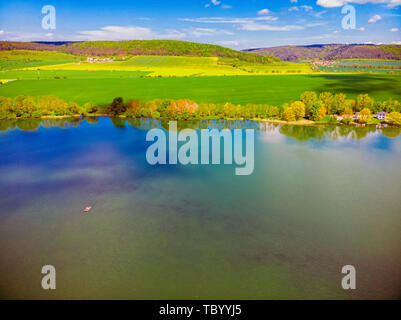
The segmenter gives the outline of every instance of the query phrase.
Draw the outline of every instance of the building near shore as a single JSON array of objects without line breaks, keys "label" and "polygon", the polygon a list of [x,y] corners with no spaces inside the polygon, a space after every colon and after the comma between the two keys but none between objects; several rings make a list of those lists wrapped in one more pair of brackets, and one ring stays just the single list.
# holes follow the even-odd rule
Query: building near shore
[{"label": "building near shore", "polygon": [[384,112],[378,112],[377,115],[377,119],[380,120],[386,120],[386,114],[388,113]]}]

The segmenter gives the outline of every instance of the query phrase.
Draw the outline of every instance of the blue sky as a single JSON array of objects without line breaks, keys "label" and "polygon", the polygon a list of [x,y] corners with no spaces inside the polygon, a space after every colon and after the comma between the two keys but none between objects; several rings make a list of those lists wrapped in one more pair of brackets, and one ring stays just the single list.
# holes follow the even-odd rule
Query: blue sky
[{"label": "blue sky", "polygon": [[[146,0],[79,1],[39,0],[18,1],[0,0],[0,40],[28,41],[93,40],[165,39],[173,39],[218,44],[237,49],[286,45],[297,45],[323,43],[394,43],[401,44],[401,0],[284,0],[272,1],[250,0]],[[41,12],[43,5],[52,5],[56,10],[56,30],[43,30],[41,22],[44,16]],[[354,6],[356,11],[356,29],[342,29],[341,22],[344,16],[341,12],[342,7],[348,4]]]}]

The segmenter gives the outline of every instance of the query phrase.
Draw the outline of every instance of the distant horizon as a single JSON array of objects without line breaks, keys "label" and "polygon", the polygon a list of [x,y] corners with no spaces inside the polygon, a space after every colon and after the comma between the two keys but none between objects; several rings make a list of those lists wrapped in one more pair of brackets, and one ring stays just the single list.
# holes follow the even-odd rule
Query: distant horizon
[{"label": "distant horizon", "polygon": [[[392,45],[396,46],[400,44],[382,43],[316,43],[312,44],[308,44],[302,45],[291,44],[275,46],[267,47],[254,47],[238,49],[233,49],[239,51],[251,51],[260,49],[271,48],[292,46],[299,47],[311,47],[339,45],[349,46],[366,45],[371,46]],[[109,42],[132,41],[157,41],[162,39],[154,39],[145,40],[133,39],[128,40],[91,40],[71,41],[67,40],[63,41],[22,41],[4,40],[0,40],[0,42],[13,42],[47,44],[61,45],[69,43],[95,42],[101,42],[105,41]],[[165,41],[176,41],[191,42],[204,44],[208,44],[215,45],[210,43],[205,43],[193,41],[168,39],[163,39]],[[219,45],[225,47],[227,46]]]},{"label": "distant horizon", "polygon": [[[104,0],[98,0],[94,6],[92,2],[52,0],[48,3],[42,3],[32,0],[24,0],[8,1],[0,0],[0,41],[26,41],[30,42],[49,41],[70,41],[123,40],[135,39],[144,40],[179,40],[219,45],[238,50],[242,49],[274,47],[287,45],[304,46],[322,42],[334,44],[341,43],[376,44],[401,44],[401,0],[290,0],[268,1],[257,0],[246,2],[239,0],[196,0],[192,1],[176,0],[165,1],[159,0],[150,0],[145,2],[116,0],[112,2]],[[54,28],[43,28],[43,21],[47,13],[45,4],[50,5],[55,11]],[[343,20],[347,13],[342,13],[346,5],[351,5],[355,13],[355,23],[350,27],[344,27]]]}]

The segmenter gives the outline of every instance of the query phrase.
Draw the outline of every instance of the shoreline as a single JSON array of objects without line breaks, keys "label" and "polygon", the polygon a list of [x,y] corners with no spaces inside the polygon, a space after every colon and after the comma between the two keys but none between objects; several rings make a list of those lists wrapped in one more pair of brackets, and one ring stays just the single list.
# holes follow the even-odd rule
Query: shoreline
[{"label": "shoreline", "polygon": [[193,121],[218,120],[235,121],[251,121],[272,123],[284,125],[307,126],[321,126],[332,125],[339,126],[362,127],[374,127],[378,128],[389,127],[401,127],[401,125],[387,123],[377,124],[358,123],[344,124],[339,122],[335,123],[325,122],[318,122],[310,120],[288,121],[276,119],[272,119],[254,118],[250,119],[238,118],[214,118],[205,118],[182,120],[163,118],[141,117],[142,118],[128,117],[124,115],[112,116],[105,114],[95,114],[93,115],[73,115],[51,116],[43,116],[39,118],[26,118],[4,119],[0,119],[0,121],[7,121],[30,120],[50,120],[73,119],[80,119],[84,120],[87,118],[96,118],[101,117],[113,119],[148,119],[166,121],[188,122]]}]

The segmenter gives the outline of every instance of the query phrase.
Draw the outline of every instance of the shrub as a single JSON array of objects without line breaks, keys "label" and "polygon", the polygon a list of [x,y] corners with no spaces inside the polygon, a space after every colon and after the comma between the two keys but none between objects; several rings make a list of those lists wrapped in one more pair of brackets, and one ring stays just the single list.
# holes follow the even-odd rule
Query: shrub
[{"label": "shrub", "polygon": [[327,112],[326,108],[322,106],[318,111],[318,119],[316,120],[321,120],[326,116]]},{"label": "shrub", "polygon": [[369,95],[367,94],[362,94],[358,95],[356,103],[356,110],[359,111],[366,108],[366,109],[373,110],[374,105],[374,101],[373,98],[369,97]]},{"label": "shrub", "polygon": [[391,113],[387,115],[387,121],[392,124],[394,124],[401,125],[401,113],[397,112],[391,112]]},{"label": "shrub", "polygon": [[370,109],[366,108],[365,108],[361,110],[359,114],[358,121],[361,123],[367,123],[369,120],[371,116],[371,114]]},{"label": "shrub", "polygon": [[89,114],[96,114],[98,112],[98,108],[97,104],[96,104],[92,102],[89,102],[83,105],[83,107],[84,111]]},{"label": "shrub", "polygon": [[76,115],[80,113],[80,108],[78,104],[74,102],[70,102],[68,105],[68,110],[69,114],[74,115]]},{"label": "shrub", "polygon": [[124,114],[126,117],[131,118],[135,117],[136,116],[132,110],[133,109],[127,109]]},{"label": "shrub", "polygon": [[291,108],[293,111],[294,115],[297,121],[305,117],[305,105],[304,103],[300,101],[296,101],[291,104]]},{"label": "shrub", "polygon": [[319,122],[325,123],[329,123],[333,124],[338,123],[337,117],[328,115],[326,115],[326,116],[322,118]]},{"label": "shrub", "polygon": [[313,111],[319,103],[319,101],[316,93],[315,92],[307,91],[303,93],[302,92],[300,99],[305,105],[305,116],[309,118],[313,118]]},{"label": "shrub", "polygon": [[340,113],[341,112],[345,109],[346,105],[346,95],[342,93],[339,93],[334,95],[334,99],[333,101],[331,113],[334,114]]},{"label": "shrub", "polygon": [[126,104],[126,114],[132,114],[132,117],[139,117],[140,111],[142,104],[139,100],[128,100]]},{"label": "shrub", "polygon": [[193,101],[185,99],[175,101],[171,101],[169,108],[169,110],[170,116],[174,117],[176,119],[181,119],[185,120],[189,118],[196,113],[199,107],[200,106]]},{"label": "shrub", "polygon": [[346,124],[350,124],[354,122],[353,118],[351,117],[343,117],[341,121],[341,123]]},{"label": "shrub", "polygon": [[109,108],[109,110],[110,114],[115,116],[124,113],[126,110],[126,108],[123,102],[123,98],[122,97],[118,97],[114,99]]},{"label": "shrub", "polygon": [[296,119],[293,109],[290,107],[285,107],[283,111],[282,116],[281,116],[283,120],[288,121],[295,121]]},{"label": "shrub", "polygon": [[41,110],[38,109],[36,110],[32,113],[32,117],[35,118],[41,118],[43,115]]},{"label": "shrub", "polygon": [[332,93],[328,92],[322,92],[319,97],[322,104],[322,106],[326,108],[328,114],[331,114],[332,112],[333,97]]},{"label": "shrub", "polygon": [[163,101],[159,101],[157,108],[157,112],[159,112],[160,116],[163,117],[168,117],[169,113],[169,107],[171,102],[168,100],[161,100]]}]

